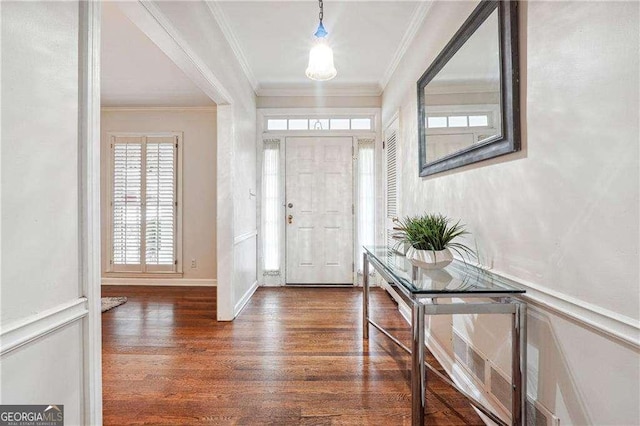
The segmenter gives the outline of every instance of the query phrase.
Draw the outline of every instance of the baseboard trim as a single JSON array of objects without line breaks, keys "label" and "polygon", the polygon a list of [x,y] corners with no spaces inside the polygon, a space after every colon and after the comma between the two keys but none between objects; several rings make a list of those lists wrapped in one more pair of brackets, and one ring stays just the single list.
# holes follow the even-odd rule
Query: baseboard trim
[{"label": "baseboard trim", "polygon": [[[499,271],[489,270],[485,272],[490,274],[511,285],[524,288],[526,292],[521,298],[534,307],[569,319],[613,339],[630,346],[636,350],[640,350],[640,322],[625,316],[565,294],[546,288]],[[459,268],[459,264],[455,262],[451,265],[455,268]]]},{"label": "baseboard trim", "polygon": [[217,279],[199,279],[177,278],[126,278],[104,277],[101,279],[102,285],[121,285],[144,286],[188,286],[211,287],[217,287]]},{"label": "baseboard trim", "polygon": [[241,312],[257,289],[258,287],[258,281],[256,280],[242,297],[236,304],[234,307],[234,318],[236,318]]},{"label": "baseboard trim", "polygon": [[0,330],[0,355],[4,355],[35,340],[39,339],[71,323],[80,320],[88,314],[87,301],[86,297],[82,297],[77,299],[64,303],[23,319],[12,322],[3,326]]}]

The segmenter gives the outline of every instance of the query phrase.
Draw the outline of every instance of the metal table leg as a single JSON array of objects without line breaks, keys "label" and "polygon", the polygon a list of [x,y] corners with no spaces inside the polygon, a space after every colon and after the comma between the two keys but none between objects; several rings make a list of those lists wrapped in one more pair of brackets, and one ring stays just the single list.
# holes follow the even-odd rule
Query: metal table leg
[{"label": "metal table leg", "polygon": [[414,301],[412,308],[412,325],[411,329],[412,335],[412,347],[411,374],[412,412],[412,426],[423,426],[426,395],[425,345],[425,309],[423,304]]},{"label": "metal table leg", "polygon": [[368,256],[366,252],[363,255],[363,339],[368,339],[369,337],[369,277],[369,265]]},{"label": "metal table leg", "polygon": [[515,311],[512,317],[512,425],[517,426],[526,426],[526,407],[527,401],[526,392],[527,386],[526,379],[527,357],[527,321],[526,317],[527,313],[527,305],[518,301],[512,301],[515,305]]}]

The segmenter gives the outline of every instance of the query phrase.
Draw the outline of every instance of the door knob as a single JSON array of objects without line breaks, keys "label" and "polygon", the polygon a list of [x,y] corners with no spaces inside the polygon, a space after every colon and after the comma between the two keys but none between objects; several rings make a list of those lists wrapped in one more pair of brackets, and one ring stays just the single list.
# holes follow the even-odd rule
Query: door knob
[{"label": "door knob", "polygon": [[288,223],[291,224],[292,224],[293,219],[293,215],[288,215]]}]

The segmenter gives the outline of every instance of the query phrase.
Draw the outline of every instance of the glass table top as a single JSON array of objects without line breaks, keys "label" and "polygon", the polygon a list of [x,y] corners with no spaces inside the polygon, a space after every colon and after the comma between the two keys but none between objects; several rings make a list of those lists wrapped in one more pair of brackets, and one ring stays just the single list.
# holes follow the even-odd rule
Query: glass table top
[{"label": "glass table top", "polygon": [[364,248],[370,259],[379,264],[384,271],[413,295],[438,296],[444,297],[448,294],[472,294],[476,295],[489,294],[518,294],[525,293],[525,290],[510,285],[484,270],[457,260],[445,268],[437,270],[426,270],[418,268],[415,279],[411,279],[413,266],[408,258],[385,246],[365,246]]}]

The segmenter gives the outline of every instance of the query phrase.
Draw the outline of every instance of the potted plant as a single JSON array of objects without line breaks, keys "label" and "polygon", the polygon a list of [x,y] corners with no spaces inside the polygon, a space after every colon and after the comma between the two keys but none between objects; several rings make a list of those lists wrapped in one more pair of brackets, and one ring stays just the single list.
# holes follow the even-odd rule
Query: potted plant
[{"label": "potted plant", "polygon": [[460,222],[452,223],[451,219],[439,214],[425,214],[420,216],[407,217],[402,220],[396,220],[395,238],[399,240],[398,244],[404,244],[410,246],[406,256],[413,264],[424,269],[442,269],[451,263],[453,259],[452,250],[463,257],[475,253],[469,247],[462,243],[453,241],[459,237],[469,234]]}]

